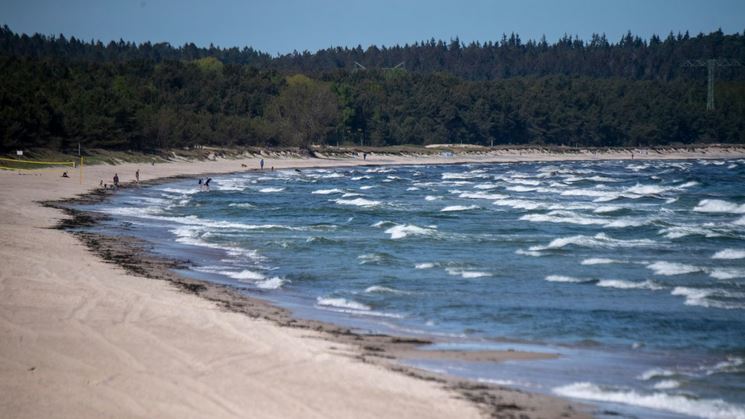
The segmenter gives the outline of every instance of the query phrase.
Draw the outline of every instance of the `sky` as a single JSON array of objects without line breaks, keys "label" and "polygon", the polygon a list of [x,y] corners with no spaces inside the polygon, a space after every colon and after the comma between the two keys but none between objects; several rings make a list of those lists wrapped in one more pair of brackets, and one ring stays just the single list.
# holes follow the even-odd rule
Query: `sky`
[{"label": "sky", "polygon": [[274,55],[306,50],[313,51],[333,46],[403,45],[434,38],[448,41],[457,37],[463,42],[499,40],[503,34],[517,33],[522,40],[546,38],[551,43],[566,34],[588,40],[593,33],[605,33],[611,42],[616,42],[628,31],[647,39],[654,34],[665,36],[670,32],[709,33],[720,28],[727,34],[745,32],[745,0],[465,0],[367,0],[264,0],[61,0],[0,0],[0,23],[19,33],[74,36],[84,40],[151,42],[167,42],[177,46],[191,41],[199,46],[243,47],[248,46]]}]

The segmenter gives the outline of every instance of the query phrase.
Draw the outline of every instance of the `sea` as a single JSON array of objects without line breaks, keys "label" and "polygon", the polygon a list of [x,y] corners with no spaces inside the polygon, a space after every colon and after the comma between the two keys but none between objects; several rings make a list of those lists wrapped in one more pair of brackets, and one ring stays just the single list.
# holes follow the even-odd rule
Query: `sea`
[{"label": "sea", "polygon": [[119,191],[104,202],[80,207],[111,216],[95,228],[108,234],[136,236],[150,243],[155,253],[189,262],[182,275],[229,286],[291,310],[298,317],[322,320],[369,332],[426,337],[436,342],[427,349],[536,351],[557,354],[557,359],[492,363],[406,359],[402,363],[464,378],[568,398],[597,406],[597,416],[671,418],[685,417],[745,418],[745,159],[683,161],[579,161],[567,162],[388,166],[250,172],[213,176],[209,191],[200,189],[196,178]]}]

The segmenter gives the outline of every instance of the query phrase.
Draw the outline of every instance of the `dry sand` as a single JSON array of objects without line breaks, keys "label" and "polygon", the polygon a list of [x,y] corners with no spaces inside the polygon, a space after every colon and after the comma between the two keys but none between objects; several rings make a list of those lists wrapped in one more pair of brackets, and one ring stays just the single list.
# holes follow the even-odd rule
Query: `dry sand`
[{"label": "dry sand", "polygon": [[[0,416],[12,418],[161,417],[253,417],[257,418],[326,417],[478,417],[487,414],[509,417],[583,416],[558,399],[492,388],[492,404],[488,411],[440,381],[418,379],[377,363],[361,362],[358,346],[324,338],[323,333],[278,325],[273,322],[230,311],[214,301],[181,291],[171,283],[132,275],[92,254],[77,238],[53,227],[65,216],[61,211],[41,205],[40,201],[64,199],[96,189],[101,178],[109,184],[115,172],[123,182],[131,182],[137,169],[144,180],[180,175],[233,172],[258,167],[258,159],[163,163],[154,166],[139,164],[87,166],[82,186],[74,170],[67,179],[54,172],[20,174],[0,170],[0,359]],[[447,163],[474,161],[515,161],[601,158],[594,153],[556,154],[524,150],[504,150],[497,154],[482,153],[464,156],[420,158],[370,155],[365,163],[359,159],[275,159],[266,157],[266,167],[318,167],[367,164]],[[647,158],[743,157],[743,149],[710,149],[690,152],[651,153]],[[626,151],[606,154],[602,158],[629,158]]]}]

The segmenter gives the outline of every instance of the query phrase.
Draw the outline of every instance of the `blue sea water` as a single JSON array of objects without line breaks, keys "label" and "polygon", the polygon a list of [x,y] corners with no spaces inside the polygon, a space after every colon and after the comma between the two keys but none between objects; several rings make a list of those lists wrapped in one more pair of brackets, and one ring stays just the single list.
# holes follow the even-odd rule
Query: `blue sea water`
[{"label": "blue sea water", "polygon": [[558,353],[556,360],[486,364],[407,360],[412,365],[475,379],[602,403],[628,415],[648,417],[680,417],[745,418],[745,160],[692,161],[607,161],[375,167],[270,171],[214,176],[210,192],[199,190],[196,179],[119,192],[104,203],[86,208],[112,215],[104,229],[137,235],[151,242],[156,252],[190,261],[190,267],[182,273],[236,287],[294,310],[296,314],[370,330],[435,337],[437,346],[455,350],[510,349]]}]

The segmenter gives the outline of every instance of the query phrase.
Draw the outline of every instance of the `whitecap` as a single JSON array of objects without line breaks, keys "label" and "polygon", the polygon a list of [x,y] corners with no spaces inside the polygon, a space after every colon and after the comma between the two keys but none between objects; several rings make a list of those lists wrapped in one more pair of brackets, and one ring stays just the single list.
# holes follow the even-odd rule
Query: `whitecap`
[{"label": "whitecap", "polygon": [[712,277],[716,279],[724,280],[741,278],[745,278],[745,269],[731,268],[713,268],[709,274]]},{"label": "whitecap", "polygon": [[381,228],[382,227],[390,226],[394,226],[397,224],[393,222],[386,220],[381,220],[371,225],[371,227]]},{"label": "whitecap", "polygon": [[427,201],[432,201],[442,199],[442,197],[438,196],[433,196],[429,195],[425,197],[426,202]]},{"label": "whitecap", "polygon": [[676,380],[663,380],[656,383],[653,386],[653,388],[659,390],[665,390],[674,389],[680,387],[680,382]]},{"label": "whitecap", "polygon": [[622,289],[640,289],[659,290],[665,288],[649,280],[640,282],[621,280],[605,279],[597,282],[596,286],[602,287]]},{"label": "whitecap", "polygon": [[571,236],[554,239],[547,246],[533,246],[529,249],[535,251],[558,249],[571,245],[586,247],[612,248],[621,247],[628,248],[650,246],[655,244],[654,241],[646,239],[636,239],[629,240],[615,239],[606,235],[605,233],[599,233],[592,237],[581,235]]},{"label": "whitecap", "polygon": [[218,273],[220,273],[235,279],[242,280],[261,280],[265,278],[263,274],[256,272],[248,270],[243,270],[239,272],[222,271]]},{"label": "whitecap", "polygon": [[385,229],[385,233],[390,234],[392,240],[401,239],[410,236],[421,236],[434,235],[436,232],[436,230],[429,228],[423,228],[415,225],[407,224],[402,225],[396,225],[386,230]]},{"label": "whitecap", "polygon": [[472,210],[480,208],[479,207],[475,205],[466,206],[460,205],[455,205],[451,206],[448,206],[440,210],[442,212],[448,212],[465,211]]},{"label": "whitecap", "polygon": [[230,206],[228,207],[235,207],[239,208],[248,209],[255,208],[255,206],[249,203],[232,203],[228,205]]},{"label": "whitecap", "polygon": [[169,193],[183,195],[187,195],[194,194],[200,192],[200,189],[196,187],[192,188],[185,189],[169,188],[164,188],[159,190],[165,192]]},{"label": "whitecap", "polygon": [[359,257],[356,258],[360,260],[359,264],[376,264],[381,262],[384,260],[385,256],[381,254],[375,253],[371,253],[369,254],[364,254],[357,256]]},{"label": "whitecap", "polygon": [[369,200],[362,198],[350,199],[352,200],[344,199],[338,199],[334,200],[337,204],[344,205],[348,205],[366,207],[372,207],[380,205],[381,201]]},{"label": "whitecap", "polygon": [[371,286],[365,289],[364,293],[378,293],[401,294],[409,294],[409,292],[404,291],[395,289],[393,288],[383,286],[379,286],[375,285],[377,286]]},{"label": "whitecap", "polygon": [[344,193],[344,191],[340,189],[335,188],[333,189],[323,189],[315,190],[310,193],[315,194],[319,194],[323,195],[339,193]]},{"label": "whitecap", "polygon": [[672,226],[674,227],[669,227],[659,230],[659,234],[662,234],[666,237],[672,239],[676,239],[694,235],[706,236],[707,238],[720,237],[723,235],[709,229],[697,226]]},{"label": "whitecap", "polygon": [[568,211],[556,210],[545,214],[528,214],[524,215],[519,218],[521,220],[533,222],[567,223],[582,225],[604,225],[609,224],[607,220],[590,217],[584,217],[578,214]]},{"label": "whitecap", "polygon": [[591,282],[591,279],[585,279],[568,276],[562,275],[549,275],[544,278],[547,281],[551,282],[572,283],[582,283]]},{"label": "whitecap", "polygon": [[615,206],[605,205],[606,206],[601,206],[594,209],[593,212],[599,214],[605,214],[619,211],[624,210],[624,208],[619,206]]},{"label": "whitecap", "polygon": [[637,379],[647,381],[659,377],[669,377],[677,374],[673,371],[666,369],[657,368],[653,368],[644,372],[637,377]]},{"label": "whitecap", "polygon": [[[741,309],[745,308],[745,304],[732,303],[718,300],[724,298],[745,298],[745,294],[741,293],[735,293],[720,289],[707,289],[684,287],[676,287],[672,290],[671,295],[678,296],[684,296],[686,299],[684,304],[692,306],[710,307],[726,309]],[[720,299],[713,299],[713,297]]]},{"label": "whitecap", "polygon": [[539,202],[526,200],[514,199],[501,199],[493,202],[494,205],[510,207],[516,209],[530,210],[534,210],[539,209],[545,207],[545,204]]},{"label": "whitecap", "polygon": [[581,265],[595,265],[604,264],[623,263],[622,261],[613,259],[605,258],[587,258],[589,259],[584,259],[581,263]]},{"label": "whitecap", "polygon": [[611,200],[616,199],[622,195],[616,192],[606,191],[594,189],[570,189],[559,193],[563,196],[575,196],[586,197],[603,198],[603,201],[596,201],[599,202],[604,202],[607,200]]},{"label": "whitecap", "polygon": [[732,249],[728,248],[723,250],[719,251],[712,256],[712,259],[741,259],[745,258],[745,249]]},{"label": "whitecap", "polygon": [[332,297],[325,298],[321,297],[317,297],[317,304],[321,306],[339,308],[356,310],[363,311],[368,311],[372,309],[369,306],[352,300],[348,300],[344,298],[330,298]]},{"label": "whitecap", "polygon": [[626,404],[636,406],[667,411],[684,415],[691,415],[711,419],[745,419],[745,408],[737,405],[731,404],[719,399],[696,399],[678,395],[671,395],[660,392],[645,394],[633,390],[614,388],[605,388],[589,382],[579,382],[555,388],[551,391],[561,396],[597,401]]},{"label": "whitecap", "polygon": [[605,224],[605,227],[610,228],[620,228],[637,227],[641,226],[646,225],[652,222],[652,219],[630,218],[623,218],[610,221]]},{"label": "whitecap", "polygon": [[376,185],[365,185],[358,188],[361,190],[368,190],[377,187]]},{"label": "whitecap", "polygon": [[471,199],[480,199],[495,200],[504,199],[508,197],[507,195],[497,194],[491,194],[483,192],[462,192],[459,196],[460,198]]},{"label": "whitecap", "polygon": [[543,256],[544,254],[540,252],[533,250],[529,250],[517,249],[515,252],[516,254],[529,256],[538,257]]},{"label": "whitecap", "polygon": [[447,268],[446,271],[449,275],[456,276],[460,276],[465,279],[472,279],[484,277],[492,276],[492,274],[488,272],[476,271],[469,271],[457,268]]},{"label": "whitecap", "polygon": [[255,283],[256,287],[263,289],[279,289],[287,282],[283,279],[275,276],[276,277],[269,278]]},{"label": "whitecap", "polygon": [[443,173],[441,177],[444,180],[450,180],[454,179],[459,180],[465,180],[475,178],[484,178],[489,176],[482,173],[455,173],[449,172],[447,173]]},{"label": "whitecap", "polygon": [[285,190],[285,188],[269,187],[265,188],[263,188],[259,190],[259,192],[264,193],[271,193],[280,192]]},{"label": "whitecap", "polygon": [[705,199],[700,201],[692,211],[708,213],[726,213],[741,214],[745,213],[745,204],[737,204],[723,200],[711,199]]},{"label": "whitecap", "polygon": [[655,185],[645,185],[637,183],[635,186],[626,189],[626,192],[638,195],[646,196],[653,195],[659,195],[669,190],[669,188],[667,188]]},{"label": "whitecap", "polygon": [[647,269],[648,268],[652,270],[658,275],[671,276],[699,272],[703,270],[699,267],[685,264],[668,262],[664,261],[659,261],[647,265]]},{"label": "whitecap", "polygon": [[424,263],[419,263],[415,264],[415,269],[430,269],[434,267],[436,265],[433,263],[426,262]]},{"label": "whitecap", "polygon": [[485,183],[481,184],[478,184],[473,186],[474,189],[478,189],[487,190],[495,189],[499,187],[499,185],[491,183]]}]

